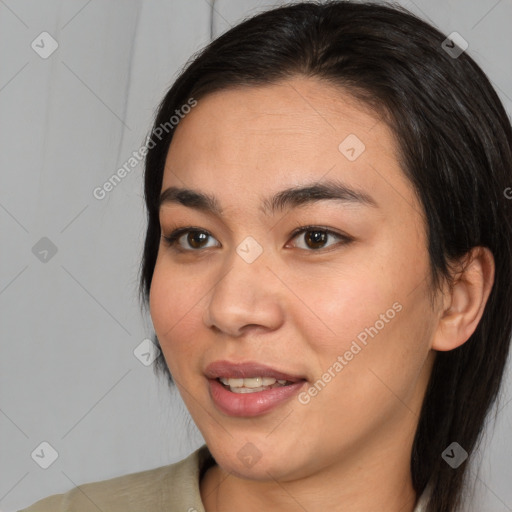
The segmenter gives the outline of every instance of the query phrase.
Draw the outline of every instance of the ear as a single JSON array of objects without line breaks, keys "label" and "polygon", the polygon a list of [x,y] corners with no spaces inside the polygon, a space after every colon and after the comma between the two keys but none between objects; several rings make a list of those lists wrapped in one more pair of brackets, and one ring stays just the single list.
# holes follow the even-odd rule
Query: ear
[{"label": "ear", "polygon": [[475,247],[465,255],[460,262],[462,270],[456,273],[452,286],[446,285],[443,292],[442,306],[439,311],[440,315],[438,325],[433,338],[432,349],[440,351],[447,351],[455,349],[467,341],[475,330],[481,318],[494,282],[495,264],[492,252],[487,247]]}]

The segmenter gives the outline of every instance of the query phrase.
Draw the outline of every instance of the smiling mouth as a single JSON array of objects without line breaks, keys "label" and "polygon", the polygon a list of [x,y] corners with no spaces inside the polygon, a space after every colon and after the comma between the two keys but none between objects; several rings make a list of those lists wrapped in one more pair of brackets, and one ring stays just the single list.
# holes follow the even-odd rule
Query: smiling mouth
[{"label": "smiling mouth", "polygon": [[240,378],[229,378],[222,377],[215,379],[221,383],[224,388],[234,393],[253,393],[286,386],[294,383],[292,381],[276,379],[272,377],[262,377]]},{"label": "smiling mouth", "polygon": [[307,381],[304,375],[297,372],[285,372],[255,361],[235,362],[224,360],[218,360],[208,365],[204,370],[204,374],[209,383],[209,395],[213,403],[219,412],[227,416],[240,418],[249,417],[255,417],[268,413],[288,401],[304,387]]}]

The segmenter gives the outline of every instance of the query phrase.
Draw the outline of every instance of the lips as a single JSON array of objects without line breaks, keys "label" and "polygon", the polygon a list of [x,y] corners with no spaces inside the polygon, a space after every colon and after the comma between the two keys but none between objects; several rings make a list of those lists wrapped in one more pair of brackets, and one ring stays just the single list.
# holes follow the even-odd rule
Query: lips
[{"label": "lips", "polygon": [[217,361],[208,365],[205,370],[206,377],[210,379],[227,378],[241,378],[264,377],[271,377],[277,380],[286,380],[295,383],[306,378],[300,375],[294,375],[279,371],[269,366],[254,362],[234,363],[227,361]]},{"label": "lips", "polygon": [[[269,366],[254,362],[234,363],[227,361],[217,361],[207,366],[204,375],[208,378],[210,398],[220,413],[234,417],[254,417],[267,413],[284,404],[303,389],[306,384],[306,380],[303,376],[277,370]],[[257,377],[270,377],[282,381],[289,381],[286,385],[241,394],[233,392],[220,382],[220,378],[227,379],[231,378],[242,379],[249,379]]]}]

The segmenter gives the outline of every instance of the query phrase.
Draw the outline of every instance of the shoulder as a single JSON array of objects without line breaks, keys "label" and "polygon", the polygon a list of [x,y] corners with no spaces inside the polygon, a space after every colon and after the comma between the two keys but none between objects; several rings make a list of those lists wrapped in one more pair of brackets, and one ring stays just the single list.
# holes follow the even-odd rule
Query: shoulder
[{"label": "shoulder", "polygon": [[83,484],[63,494],[55,495],[43,499],[18,512],[96,512],[100,510],[107,510],[111,512],[137,512],[150,509],[156,512],[172,509],[178,509],[186,505],[183,511],[195,507],[198,511],[203,509],[200,496],[199,487],[200,474],[204,467],[214,462],[211,455],[206,446],[205,444],[186,458],[173,464],[153,469],[121,476],[106,480]]}]

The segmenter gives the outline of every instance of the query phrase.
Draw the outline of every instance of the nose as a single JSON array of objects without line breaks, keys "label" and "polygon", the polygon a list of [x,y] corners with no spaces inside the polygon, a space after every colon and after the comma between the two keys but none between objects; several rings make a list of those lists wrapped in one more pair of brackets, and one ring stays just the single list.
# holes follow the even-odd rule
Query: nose
[{"label": "nose", "polygon": [[286,289],[281,282],[271,270],[271,262],[262,255],[250,264],[234,251],[227,268],[224,267],[213,288],[203,316],[203,320],[206,326],[219,331],[231,337],[240,337],[249,330],[258,329],[271,331],[279,328],[283,322],[284,294]]}]

